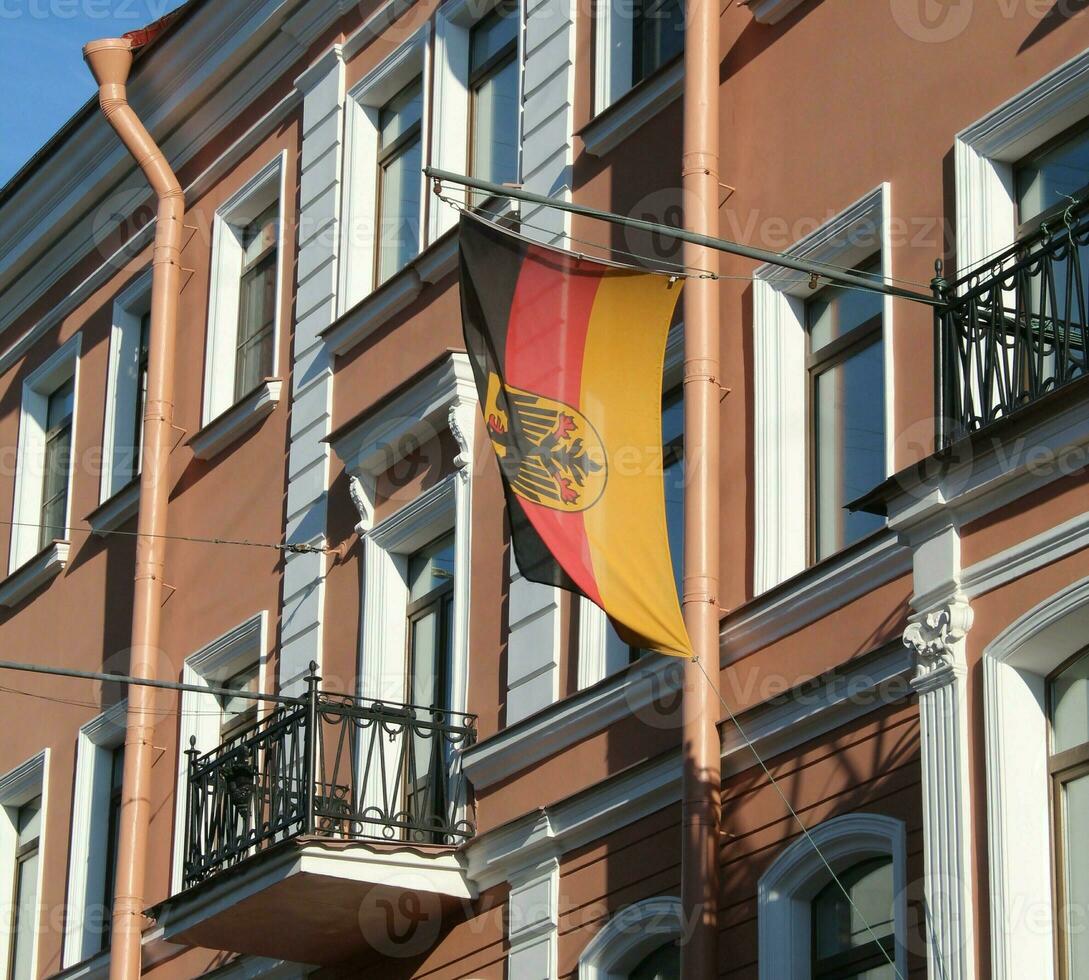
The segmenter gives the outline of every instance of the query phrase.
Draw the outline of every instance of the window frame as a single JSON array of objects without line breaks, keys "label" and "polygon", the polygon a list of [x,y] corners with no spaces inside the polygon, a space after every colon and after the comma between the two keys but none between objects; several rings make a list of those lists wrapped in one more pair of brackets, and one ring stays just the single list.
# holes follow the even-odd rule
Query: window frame
[{"label": "window frame", "polygon": [[[1089,113],[1082,118],[1038,147],[1022,156],[1011,164],[1011,175],[1012,197],[1014,207],[1015,241],[1021,241],[1033,235],[1046,223],[1054,223],[1055,219],[1060,220],[1068,205],[1060,202],[1045,209],[1037,215],[1026,220],[1022,219],[1018,191],[1018,172],[1024,167],[1040,160],[1051,151],[1078,136],[1083,134],[1089,142]],[[1075,195],[1082,202],[1089,196],[1089,181],[1079,188]]]},{"label": "window frame", "polygon": [[99,496],[100,505],[110,500],[138,477],[141,467],[139,452],[142,441],[141,382],[141,339],[143,318],[150,315],[151,291],[151,271],[149,267],[141,272],[115,299],[113,305],[108,372],[104,413],[102,468]]},{"label": "window frame", "polygon": [[[471,130],[470,37],[472,29],[501,4],[502,0],[487,0],[479,4],[471,0],[447,0],[438,9],[435,20],[435,61],[433,101],[444,109],[433,118],[432,147],[433,165],[457,173],[469,173],[471,160]],[[429,214],[429,240],[434,241],[457,224],[457,213],[452,207],[431,207]],[[518,70],[518,134],[516,182],[522,181],[523,143],[521,136],[524,113],[524,71]],[[525,64],[526,13],[524,3],[517,1],[518,20],[515,58],[523,69]],[[449,187],[445,192],[465,202],[481,203],[479,194],[471,196],[463,187]]]},{"label": "window frame", "polygon": [[217,209],[213,220],[211,264],[202,410],[202,429],[245,400],[250,393],[237,394],[235,389],[238,341],[240,324],[242,274],[245,263],[242,239],[246,229],[275,203],[278,207],[276,253],[276,281],[272,347],[273,351],[271,380],[279,373],[284,303],[284,271],[287,239],[284,233],[287,155],[286,149],[276,154]]},{"label": "window frame", "polygon": [[67,969],[104,951],[109,945],[103,941],[103,933],[88,916],[89,907],[103,906],[109,829],[102,821],[104,805],[108,800],[112,758],[113,753],[124,746],[127,715],[127,700],[122,700],[81,726],[77,738],[70,843],[71,854],[67,886],[67,914],[61,965]]},{"label": "window frame", "polygon": [[[845,972],[857,972],[886,966],[889,958],[895,958],[895,934],[870,939],[866,942],[843,952],[819,958],[817,951],[818,934],[817,903],[825,893],[831,890],[839,891],[835,881],[828,881],[814,897],[810,904],[812,918],[811,971],[815,977],[823,977],[830,973],[836,975]],[[892,864],[892,858],[879,856],[865,858],[846,867],[840,874],[848,873],[865,864]]]},{"label": "window frame", "polygon": [[[402,272],[395,273],[383,282],[377,280],[380,203],[376,190],[379,185],[379,114],[387,103],[417,77],[421,79],[422,104],[420,125],[421,159],[426,164],[430,159],[431,83],[430,20],[392,54],[351,88],[346,98],[343,200],[338,269],[337,316],[342,315]],[[433,239],[429,230],[428,217],[431,212],[426,180],[421,172],[418,251],[407,265],[424,252]]]},{"label": "window frame", "polygon": [[[13,896],[15,884],[15,851],[17,836],[18,808],[38,796],[42,799],[40,810],[41,828],[38,840],[38,876],[36,886],[36,904],[39,908],[38,927],[35,931],[35,941],[31,956],[31,976],[38,976],[38,958],[42,928],[40,906],[45,865],[48,854],[49,776],[50,749],[46,748],[19,766],[0,777],[0,894]],[[9,901],[0,906],[0,963],[9,968],[13,951],[12,939],[15,922],[14,909]]]},{"label": "window frame", "polygon": [[[74,445],[72,440],[76,413],[74,377],[63,382],[47,396],[46,417],[43,446],[43,481],[42,498],[39,508],[39,529],[38,552],[42,551],[58,539],[66,539],[68,531],[67,515],[70,509],[70,499]],[[67,387],[71,392],[66,396],[71,402],[69,411],[57,421],[50,421],[54,402]],[[51,482],[51,471],[63,461],[64,479],[53,489]],[[61,526],[51,512],[58,503],[62,503]],[[55,460],[54,454],[65,454],[67,458]],[[59,443],[66,443],[66,448],[58,449]],[[55,533],[58,529],[63,532],[59,536]]]},{"label": "window frame", "polygon": [[71,379],[73,387],[73,409],[71,439],[72,451],[68,469],[67,495],[63,533],[54,535],[54,540],[67,540],[71,527],[76,450],[78,434],[79,394],[79,366],[82,335],[77,333],[67,341],[25,379],[22,388],[9,563],[9,573],[15,572],[50,546],[39,547],[40,521],[45,482],[44,476],[46,419],[50,395]]},{"label": "window frame", "polygon": [[680,53],[634,82],[635,50],[635,21],[631,6],[609,0],[597,0],[593,26],[593,116],[598,116],[632,92],[645,87],[677,65],[683,66],[683,45]]},{"label": "window frame", "polygon": [[684,934],[684,916],[680,899],[674,896],[654,896],[628,905],[615,913],[586,945],[578,961],[578,980],[628,980],[628,974],[649,955],[668,942],[681,939]]},{"label": "window frame", "polygon": [[[474,69],[472,65],[472,35],[488,17],[497,16],[502,19],[503,15],[496,15],[501,7],[513,8],[515,17],[519,16],[519,5],[508,0],[500,0],[469,27],[469,61],[467,82],[468,110],[466,133],[466,173],[475,177],[474,148],[478,113],[476,108],[480,90],[483,84],[497,75],[510,64],[517,64],[520,44],[520,23],[515,25],[515,36],[481,65]],[[518,180],[520,173],[521,139],[516,141],[516,156],[514,181]],[[521,80],[519,76],[515,100],[520,103]]]},{"label": "window frame", "polygon": [[[753,458],[755,491],[753,591],[756,597],[816,565],[810,561],[810,421],[808,417],[806,301],[812,296],[808,277],[774,264],[765,264],[754,271],[752,320],[754,395]],[[883,277],[891,275],[890,185],[885,181],[786,251],[789,256],[850,268],[879,252]],[[895,472],[895,359],[896,337],[893,299],[886,295],[883,306],[885,457],[885,477]]]}]

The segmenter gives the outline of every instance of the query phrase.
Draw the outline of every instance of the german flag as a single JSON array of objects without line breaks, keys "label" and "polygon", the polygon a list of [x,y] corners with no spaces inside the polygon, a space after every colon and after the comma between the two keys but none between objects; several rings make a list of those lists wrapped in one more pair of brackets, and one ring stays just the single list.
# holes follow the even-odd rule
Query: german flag
[{"label": "german flag", "polygon": [[673,655],[692,656],[679,604],[670,557],[664,497],[661,405],[664,350],[681,283],[667,276],[624,269],[537,245],[472,216],[462,215],[459,231],[463,327],[485,422],[503,476],[517,566],[525,578],[579,592],[604,609],[625,642]]}]

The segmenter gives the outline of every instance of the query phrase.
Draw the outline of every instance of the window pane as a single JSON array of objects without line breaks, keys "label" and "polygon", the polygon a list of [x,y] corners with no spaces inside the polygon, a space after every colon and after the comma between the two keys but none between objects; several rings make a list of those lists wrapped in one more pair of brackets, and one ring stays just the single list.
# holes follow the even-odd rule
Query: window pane
[{"label": "window pane", "polygon": [[1026,222],[1055,206],[1065,203],[1089,183],[1089,130],[1083,130],[1036,158],[1025,162],[1016,168],[1016,186],[1020,222]]},{"label": "window pane", "polygon": [[383,282],[402,268],[417,254],[419,247],[419,231],[422,152],[419,136],[412,139],[382,165],[378,238],[378,281]]},{"label": "window pane", "polygon": [[684,0],[635,0],[633,8],[633,48],[632,53],[633,75],[632,81],[635,85],[652,74],[682,52],[684,40]]},{"label": "window pane", "polygon": [[1068,979],[1075,980],[1089,976],[1089,931],[1085,926],[1085,913],[1089,906],[1089,862],[1084,844],[1085,832],[1089,824],[1089,776],[1083,776],[1066,783],[1062,788],[1063,849],[1065,858],[1064,907],[1061,911],[1064,931]]},{"label": "window pane", "polygon": [[[250,698],[227,695],[217,695],[222,710],[221,731],[221,738],[227,739],[257,717],[257,702]],[[259,679],[259,662],[254,661],[221,682],[211,682],[216,686],[236,691],[257,692]]]},{"label": "window pane", "polygon": [[235,373],[235,400],[253,390],[261,381],[272,374],[277,271],[277,253],[273,251],[243,275],[240,285],[240,301]]},{"label": "window pane", "polygon": [[479,82],[472,92],[472,119],[471,174],[494,183],[514,182],[517,178],[518,90],[518,63],[513,55]]},{"label": "window pane", "polygon": [[1089,742],[1089,655],[1085,655],[1070,665],[1051,681],[1052,752],[1061,752],[1082,744]]},{"label": "window pane", "polygon": [[39,838],[41,827],[41,796],[38,796],[20,807],[17,818],[17,849],[28,846]]},{"label": "window pane", "polygon": [[31,980],[32,975],[31,968],[38,923],[37,888],[39,854],[35,849],[20,860],[15,868],[15,902],[11,962],[11,980]]},{"label": "window pane", "polygon": [[638,964],[630,974],[631,980],[680,980],[680,951],[677,942],[673,941],[661,946]]},{"label": "window pane", "polygon": [[145,411],[147,396],[148,364],[150,329],[150,311],[141,316],[139,344],[137,354],[136,377],[136,399],[134,411],[132,444],[133,450],[129,470],[130,476],[135,476],[140,471],[143,433],[143,419]]},{"label": "window pane", "polygon": [[475,74],[507,47],[516,44],[517,39],[518,21],[517,7],[509,3],[499,5],[477,23],[472,29],[470,37],[470,75]]},{"label": "window pane", "polygon": [[277,246],[279,237],[279,206],[277,201],[269,207],[243,229],[243,269],[248,268],[268,250]]},{"label": "window pane", "polygon": [[52,541],[64,537],[66,532],[67,504],[71,448],[71,426],[74,403],[74,381],[70,378],[49,397],[47,411],[41,512],[40,519],[39,548],[43,548]]},{"label": "window pane", "polygon": [[402,135],[422,121],[422,90],[421,81],[418,77],[398,93],[379,111],[379,143],[380,151],[388,148]]},{"label": "window pane", "polygon": [[[850,289],[834,287],[826,287],[806,305],[807,324],[810,338],[810,353],[816,354],[832,341],[882,315],[884,300],[882,295],[859,289]],[[876,267],[871,266],[858,271],[863,274],[876,271]]]},{"label": "window pane", "polygon": [[450,532],[419,551],[410,558],[408,570],[409,602],[420,599],[441,586],[452,584],[454,577],[454,555],[455,541],[454,534]]},{"label": "window pane", "polygon": [[894,931],[893,914],[893,867],[891,861],[885,857],[861,862],[840,875],[840,881],[850,896],[850,903],[837,883],[831,881],[818,895],[813,904],[816,954],[818,960],[846,952],[892,935]]},{"label": "window pane", "polygon": [[816,505],[815,510],[817,559],[824,558],[883,525],[883,519],[876,515],[846,511],[845,505],[878,485],[885,477],[884,351],[882,340],[878,341],[814,377],[814,416]]}]

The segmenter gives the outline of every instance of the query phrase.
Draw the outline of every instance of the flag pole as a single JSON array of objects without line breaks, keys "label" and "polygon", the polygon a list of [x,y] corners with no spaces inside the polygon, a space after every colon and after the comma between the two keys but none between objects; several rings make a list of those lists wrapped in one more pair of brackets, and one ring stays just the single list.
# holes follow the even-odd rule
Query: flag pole
[{"label": "flag pole", "polygon": [[[684,288],[684,414],[685,430],[684,535],[682,606],[695,660],[685,663],[682,708],[682,843],[681,900],[686,932],[681,944],[681,975],[687,978],[711,978],[719,975],[717,957],[721,772],[721,746],[718,731],[719,695],[720,403],[720,328],[719,289],[712,278],[692,278]],[[685,231],[717,240],[719,200],[719,0],[690,0],[685,6],[685,68],[682,167]],[[718,273],[718,250],[690,239],[683,248],[685,265]]]}]

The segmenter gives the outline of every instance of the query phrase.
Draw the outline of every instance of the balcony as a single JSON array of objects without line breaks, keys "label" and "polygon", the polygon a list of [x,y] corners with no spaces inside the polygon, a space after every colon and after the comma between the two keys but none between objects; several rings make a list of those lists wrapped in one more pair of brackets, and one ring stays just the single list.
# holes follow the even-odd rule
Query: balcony
[{"label": "balcony", "polygon": [[465,874],[459,846],[474,836],[473,814],[461,763],[462,752],[475,741],[475,718],[438,709],[368,700],[318,690],[317,677],[311,677],[307,696],[284,704],[210,751],[188,749],[182,891],[148,913],[162,925],[168,941],[316,964],[333,964],[366,951],[387,929],[389,910],[404,909],[406,900],[443,917],[476,896]]},{"label": "balcony", "polygon": [[1085,376],[1087,348],[1085,328],[1089,306],[1089,202],[1075,203],[1060,213],[1046,216],[1033,233],[953,283],[935,279],[936,292],[947,304],[936,313],[937,445],[941,449],[1012,414]]}]

